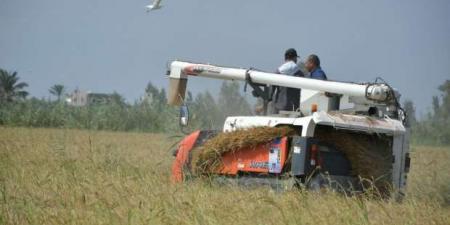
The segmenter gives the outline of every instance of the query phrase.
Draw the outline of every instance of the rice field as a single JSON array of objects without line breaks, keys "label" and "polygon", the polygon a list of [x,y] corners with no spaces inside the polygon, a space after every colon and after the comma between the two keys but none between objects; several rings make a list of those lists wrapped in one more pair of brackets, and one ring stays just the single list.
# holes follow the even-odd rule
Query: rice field
[{"label": "rice field", "polygon": [[412,148],[412,168],[409,176],[407,196],[402,203],[344,196],[330,192],[314,193],[295,191],[276,193],[268,189],[242,190],[238,188],[222,187],[199,181],[178,185],[172,185],[169,179],[172,156],[169,147],[177,140],[160,134],[102,132],[56,129],[4,128],[0,126],[0,224],[378,224],[450,224],[450,148],[416,146]]}]

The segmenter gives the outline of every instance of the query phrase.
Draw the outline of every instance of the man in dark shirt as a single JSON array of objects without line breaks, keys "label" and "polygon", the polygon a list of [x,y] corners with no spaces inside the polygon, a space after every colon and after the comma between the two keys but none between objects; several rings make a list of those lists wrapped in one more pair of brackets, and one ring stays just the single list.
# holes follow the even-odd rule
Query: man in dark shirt
[{"label": "man in dark shirt", "polygon": [[321,68],[320,64],[320,60],[318,56],[313,54],[311,54],[307,59],[305,63],[305,67],[310,74],[310,78],[323,80],[327,80],[327,77],[325,73]]}]

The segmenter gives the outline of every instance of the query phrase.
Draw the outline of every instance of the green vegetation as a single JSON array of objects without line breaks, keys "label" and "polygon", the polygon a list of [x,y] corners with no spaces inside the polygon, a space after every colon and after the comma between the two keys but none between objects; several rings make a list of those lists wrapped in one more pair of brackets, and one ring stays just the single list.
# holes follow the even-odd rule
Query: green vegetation
[{"label": "green vegetation", "polygon": [[233,187],[219,187],[200,180],[178,185],[171,184],[170,177],[172,158],[169,148],[175,140],[160,134],[111,132],[65,129],[0,128],[0,224],[162,224],[364,224],[440,224],[445,225],[450,224],[450,173],[450,148],[412,147],[412,167],[409,175],[407,195],[401,204],[391,200],[373,200],[362,197],[348,197],[325,191],[320,193],[296,191],[277,193],[264,188],[250,189],[241,189]]},{"label": "green vegetation", "polygon": [[57,97],[57,100],[60,101],[62,96],[64,95],[65,91],[65,86],[60,84],[56,84],[49,89],[50,94],[55,95],[53,96]]},{"label": "green vegetation", "polygon": [[450,145],[450,80],[446,80],[439,88],[440,93],[441,91],[441,96],[433,96],[432,101],[433,111],[428,113],[425,118],[419,121],[415,119],[414,112],[414,106],[410,101],[405,104],[405,109],[410,116],[410,123],[412,127],[412,135],[414,143],[418,144],[439,145]]},{"label": "green vegetation", "polygon": [[[161,132],[167,132],[178,133],[178,108],[167,105],[166,93],[164,89],[159,89],[149,83],[146,89],[146,98],[142,101],[131,104],[127,103],[121,95],[114,93],[109,101],[104,103],[90,104],[86,106],[72,106],[61,100],[65,89],[63,85],[53,85],[49,91],[57,97],[57,101],[33,98],[12,101],[7,99],[0,106],[0,125],[9,126],[88,129],[97,130],[128,131]],[[190,108],[191,114],[191,122],[190,129],[204,128],[209,129],[220,129],[227,115],[251,115],[250,105],[240,93],[238,84],[234,82],[223,82],[218,99],[214,99],[209,92],[200,93],[194,98],[190,92],[186,100]]]},{"label": "green vegetation", "polygon": [[0,70],[0,103],[17,101],[25,98],[28,96],[28,92],[25,91],[24,88],[28,87],[28,84],[24,82],[19,82],[19,77],[17,76],[17,72],[11,72],[11,73],[5,70],[1,69]]}]

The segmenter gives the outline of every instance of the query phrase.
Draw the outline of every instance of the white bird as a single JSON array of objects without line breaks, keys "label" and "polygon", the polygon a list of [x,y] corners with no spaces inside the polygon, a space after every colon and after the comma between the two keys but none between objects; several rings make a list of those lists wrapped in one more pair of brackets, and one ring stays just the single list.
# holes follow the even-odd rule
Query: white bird
[{"label": "white bird", "polygon": [[154,0],[152,4],[150,5],[148,5],[146,6],[147,12],[154,10],[160,9],[162,7],[161,4],[161,0]]}]

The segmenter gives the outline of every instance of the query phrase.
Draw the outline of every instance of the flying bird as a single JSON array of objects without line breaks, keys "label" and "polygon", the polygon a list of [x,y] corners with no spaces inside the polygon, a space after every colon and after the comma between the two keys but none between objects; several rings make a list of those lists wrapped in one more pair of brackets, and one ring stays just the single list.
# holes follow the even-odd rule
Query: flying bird
[{"label": "flying bird", "polygon": [[147,12],[154,10],[160,9],[162,7],[161,4],[161,0],[154,0],[152,4],[146,6]]}]

